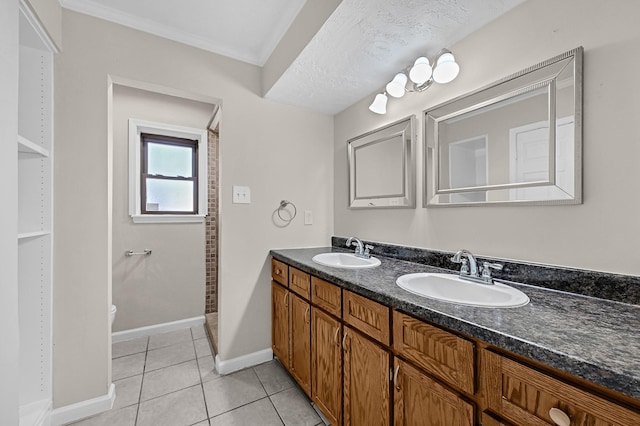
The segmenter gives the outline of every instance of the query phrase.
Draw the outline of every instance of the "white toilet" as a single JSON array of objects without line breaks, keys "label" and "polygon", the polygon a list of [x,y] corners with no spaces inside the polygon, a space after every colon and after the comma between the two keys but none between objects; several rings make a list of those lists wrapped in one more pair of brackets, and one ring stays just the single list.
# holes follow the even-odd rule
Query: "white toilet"
[{"label": "white toilet", "polygon": [[114,321],[117,310],[117,308],[115,305],[111,305],[110,314],[110,325],[112,326]]}]

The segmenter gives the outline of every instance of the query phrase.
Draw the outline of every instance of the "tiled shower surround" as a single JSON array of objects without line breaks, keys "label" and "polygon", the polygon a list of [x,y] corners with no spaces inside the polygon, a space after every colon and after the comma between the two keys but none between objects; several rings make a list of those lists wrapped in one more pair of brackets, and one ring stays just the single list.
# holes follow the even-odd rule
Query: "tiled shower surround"
[{"label": "tiled shower surround", "polygon": [[[484,257],[476,257],[480,265],[484,261],[497,262],[504,265],[503,271],[492,271],[493,277],[500,280],[526,284],[588,296],[636,305],[640,305],[640,277],[547,265]],[[374,255],[384,256],[449,270],[456,270],[460,267],[449,260],[453,253],[388,244],[372,241],[365,241],[375,247],[371,252]],[[331,241],[333,247],[346,249],[346,238],[333,236]]]},{"label": "tiled shower surround", "polygon": [[217,279],[217,233],[218,219],[217,215],[218,189],[218,145],[219,136],[217,132],[209,130],[208,151],[208,214],[205,220],[205,231],[206,253],[205,267],[206,269],[206,290],[205,313],[212,313],[217,312],[217,290],[218,286]]}]

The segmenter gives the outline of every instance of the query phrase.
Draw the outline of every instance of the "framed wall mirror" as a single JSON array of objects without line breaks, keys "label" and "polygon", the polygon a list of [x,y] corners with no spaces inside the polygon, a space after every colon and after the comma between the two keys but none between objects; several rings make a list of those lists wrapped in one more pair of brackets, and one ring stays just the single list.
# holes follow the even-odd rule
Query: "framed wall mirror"
[{"label": "framed wall mirror", "polygon": [[444,103],[424,112],[425,138],[425,206],[513,205],[578,204],[582,203],[582,60],[583,48],[579,47],[510,76],[479,90]]},{"label": "framed wall mirror", "polygon": [[370,208],[415,208],[415,160],[414,156],[415,140],[415,116],[411,116],[404,119],[372,131],[352,139],[348,140],[349,188],[349,205],[351,209]]}]

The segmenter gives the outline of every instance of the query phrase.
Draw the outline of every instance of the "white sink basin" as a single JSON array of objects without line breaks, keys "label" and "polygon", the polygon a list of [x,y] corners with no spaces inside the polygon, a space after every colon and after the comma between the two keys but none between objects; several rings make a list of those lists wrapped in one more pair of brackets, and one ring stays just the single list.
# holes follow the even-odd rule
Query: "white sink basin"
[{"label": "white sink basin", "polygon": [[374,257],[366,258],[362,258],[349,253],[339,253],[324,253],[316,255],[311,259],[315,262],[322,265],[339,268],[354,269],[371,268],[379,266],[381,264],[380,260]]},{"label": "white sink basin", "polygon": [[415,273],[401,276],[396,281],[397,285],[403,289],[412,293],[429,298],[452,303],[481,307],[520,307],[529,303],[529,299],[526,294],[515,288],[499,283],[491,285],[476,283],[460,279],[458,275],[437,273]]}]

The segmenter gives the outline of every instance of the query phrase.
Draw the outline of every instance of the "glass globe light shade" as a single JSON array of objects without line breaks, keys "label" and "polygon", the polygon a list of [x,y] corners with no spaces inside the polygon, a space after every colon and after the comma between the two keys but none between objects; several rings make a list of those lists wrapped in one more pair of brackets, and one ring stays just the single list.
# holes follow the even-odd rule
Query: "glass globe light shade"
[{"label": "glass globe light shade", "polygon": [[380,114],[386,114],[386,107],[388,98],[385,94],[381,93],[376,95],[375,99],[369,107],[370,110],[375,113]]},{"label": "glass globe light shade", "polygon": [[394,76],[391,82],[386,85],[386,92],[391,96],[397,98],[401,98],[405,93],[405,88],[407,81],[407,76],[403,73],[399,73]]},{"label": "glass globe light shade", "polygon": [[433,79],[438,83],[446,83],[450,82],[456,78],[460,70],[459,65],[455,61],[453,54],[449,52],[443,54],[438,58],[437,63],[433,71]]},{"label": "glass globe light shade", "polygon": [[432,70],[428,58],[424,57],[418,57],[413,66],[409,72],[409,77],[414,84],[420,85],[426,82],[432,76]]}]

